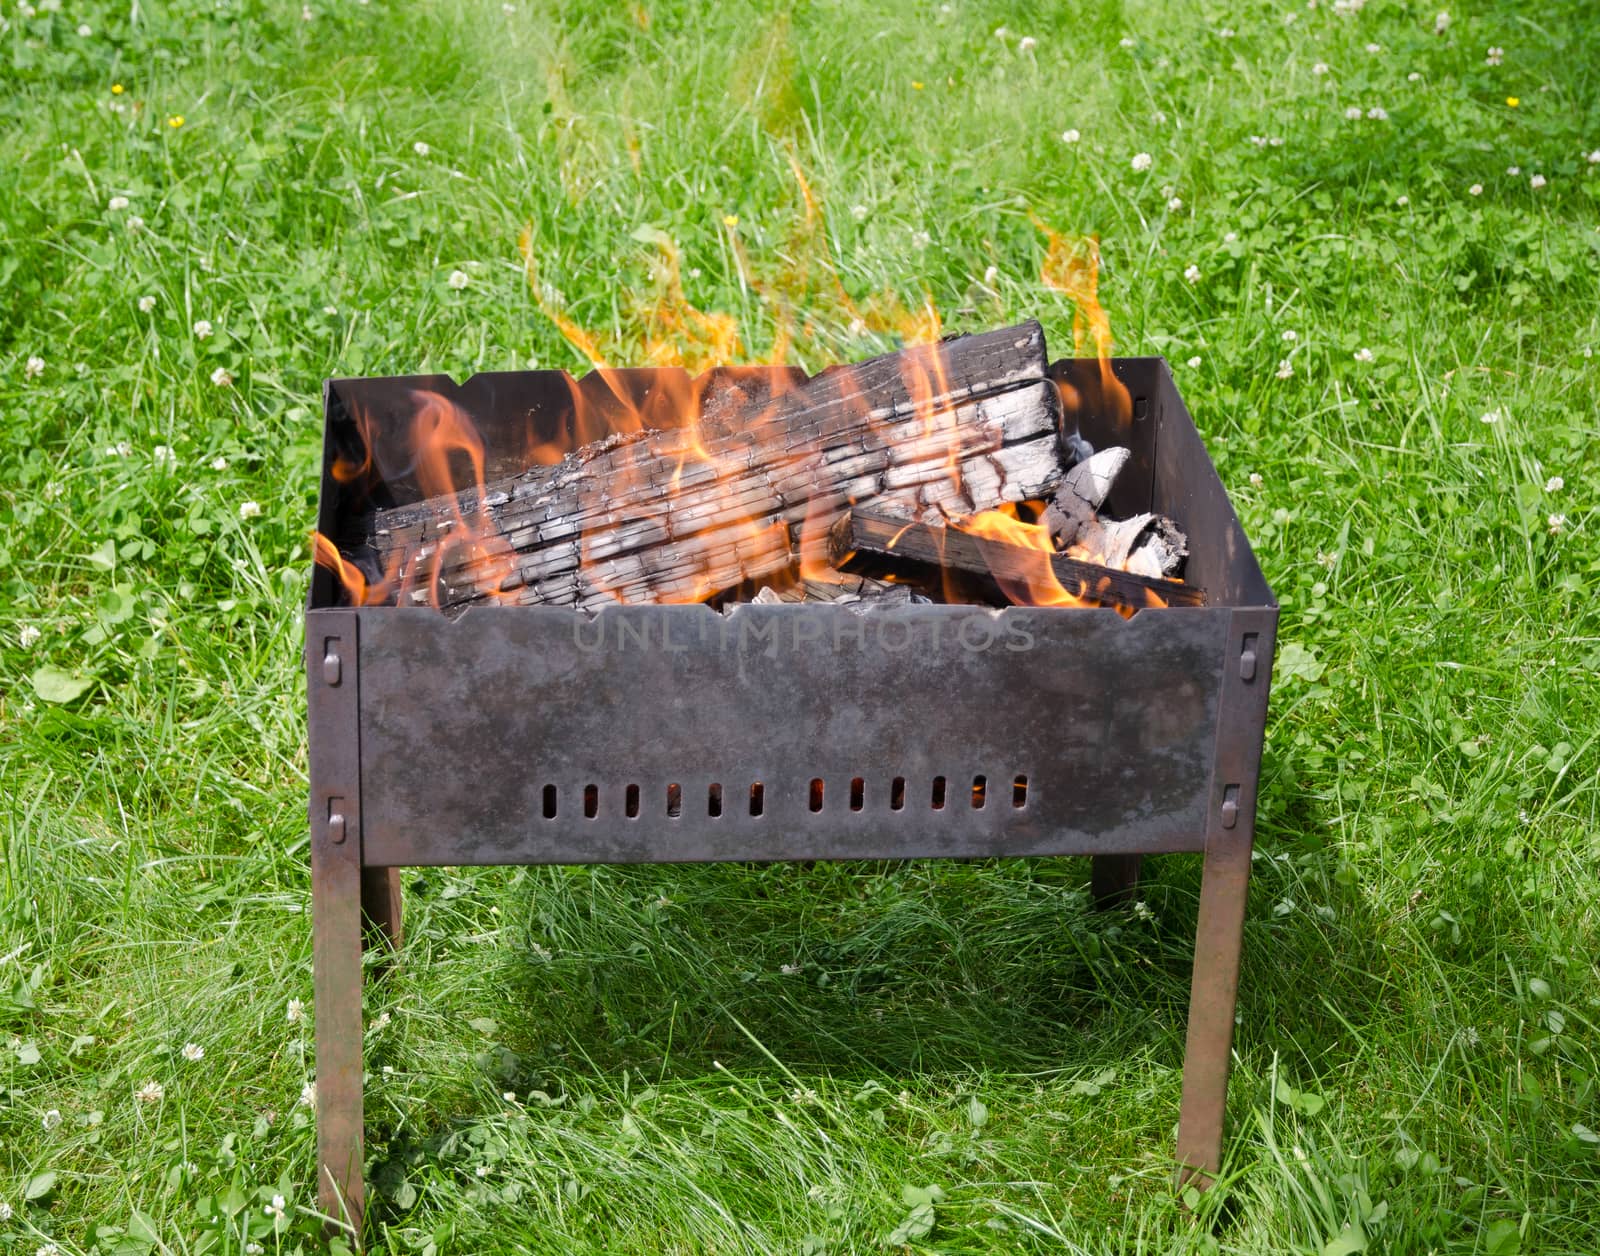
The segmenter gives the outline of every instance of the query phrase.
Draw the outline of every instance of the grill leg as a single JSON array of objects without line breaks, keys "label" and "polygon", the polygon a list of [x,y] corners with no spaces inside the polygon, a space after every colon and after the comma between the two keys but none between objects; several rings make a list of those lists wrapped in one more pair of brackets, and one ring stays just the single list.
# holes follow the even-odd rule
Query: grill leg
[{"label": "grill leg", "polygon": [[1138,883],[1143,855],[1095,855],[1091,860],[1091,897],[1095,908],[1101,910],[1122,906],[1132,899]]},{"label": "grill leg", "polygon": [[366,946],[370,949],[385,948],[392,952],[398,952],[403,943],[402,892],[399,867],[363,867],[361,874],[361,905]]},{"label": "grill leg", "polygon": [[363,1163],[361,870],[356,852],[315,839],[312,846],[313,935],[316,1065],[316,1113],[318,1156],[318,1203],[322,1212],[351,1226],[360,1237],[364,1200]]},{"label": "grill leg", "polygon": [[1205,853],[1200,896],[1176,1157],[1179,1164],[1178,1184],[1190,1183],[1206,1189],[1220,1168],[1222,1137],[1251,854],[1250,838],[1229,835],[1212,841]]}]

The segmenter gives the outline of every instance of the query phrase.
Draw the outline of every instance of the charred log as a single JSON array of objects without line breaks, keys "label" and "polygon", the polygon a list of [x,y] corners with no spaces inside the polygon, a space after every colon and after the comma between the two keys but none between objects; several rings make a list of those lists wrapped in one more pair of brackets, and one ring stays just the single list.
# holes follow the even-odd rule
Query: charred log
[{"label": "charred log", "polygon": [[869,563],[942,568],[989,578],[1003,589],[1031,589],[1038,593],[1053,580],[1068,595],[1128,611],[1161,605],[1204,606],[1204,591],[1192,586],[1115,569],[1053,553],[981,537],[953,527],[939,527],[859,506],[840,516],[829,533],[832,562],[842,568]]}]

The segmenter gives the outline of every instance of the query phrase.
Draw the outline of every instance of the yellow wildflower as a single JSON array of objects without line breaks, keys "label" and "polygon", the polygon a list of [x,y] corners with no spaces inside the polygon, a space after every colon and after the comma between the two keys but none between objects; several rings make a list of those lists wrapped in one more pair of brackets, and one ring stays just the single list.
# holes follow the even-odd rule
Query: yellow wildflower
[{"label": "yellow wildflower", "polygon": [[738,226],[739,222],[739,217],[735,214],[725,214],[722,220],[725,227],[734,228]]},{"label": "yellow wildflower", "polygon": [[112,85],[110,90],[113,95],[120,95],[124,93],[124,86],[119,82]]},{"label": "yellow wildflower", "polygon": [[183,115],[173,115],[168,118],[167,123],[170,128],[175,129],[181,128],[185,122]]},{"label": "yellow wildflower", "polygon": [[1506,104],[1510,107],[1514,108],[1518,107],[1520,103],[1520,99],[1515,96],[1508,96],[1506,99]]}]

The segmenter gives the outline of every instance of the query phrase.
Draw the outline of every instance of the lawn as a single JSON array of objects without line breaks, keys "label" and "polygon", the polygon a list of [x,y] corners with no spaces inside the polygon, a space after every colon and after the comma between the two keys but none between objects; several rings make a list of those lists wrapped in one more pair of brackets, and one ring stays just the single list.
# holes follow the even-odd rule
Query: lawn
[{"label": "lawn", "polygon": [[746,867],[435,870],[409,874],[405,962],[367,997],[371,1248],[402,1253],[999,1252],[1593,1253],[1600,1249],[1600,682],[1597,362],[1600,328],[1600,30],[1581,4],[1489,2],[1456,9],[1372,0],[1066,6],[803,3],[786,13],[663,0],[608,6],[343,0],[4,4],[0,6],[0,744],[0,1253],[321,1251],[314,1177],[302,618],[326,376],[782,358],[812,368],[917,334],[1040,317],[1057,353],[1071,353],[1074,304],[1040,277],[1051,234],[1101,237],[1103,298],[1119,352],[1166,356],[1283,604],[1222,1181],[1187,1212],[1170,1187],[1198,860],[1155,859],[1136,910],[1089,912],[1085,860]]}]

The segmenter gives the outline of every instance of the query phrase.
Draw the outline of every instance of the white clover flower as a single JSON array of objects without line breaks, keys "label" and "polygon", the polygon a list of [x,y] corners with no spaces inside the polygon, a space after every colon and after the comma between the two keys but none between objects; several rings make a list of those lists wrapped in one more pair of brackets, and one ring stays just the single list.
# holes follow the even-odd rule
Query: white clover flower
[{"label": "white clover flower", "polygon": [[780,966],[780,973],[783,975],[797,975],[801,970],[801,965],[795,964],[784,964]]},{"label": "white clover flower", "polygon": [[1268,137],[1261,135],[1256,135],[1252,134],[1249,138],[1249,142],[1253,145],[1259,147],[1266,147],[1268,143]]},{"label": "white clover flower", "polygon": [[160,1082],[153,1080],[147,1080],[134,1092],[134,1098],[141,1103],[153,1103],[160,1102],[164,1097],[164,1087]]},{"label": "white clover flower", "polygon": [[1317,62],[1311,68],[1312,75],[1321,76],[1325,75],[1330,72],[1330,68],[1328,64],[1324,62]]},{"label": "white clover flower", "polygon": [[202,319],[196,321],[193,325],[193,332],[196,338],[203,340],[209,338],[213,333],[213,326],[211,322],[207,320]]},{"label": "white clover flower", "polygon": [[1549,515],[1547,519],[1548,531],[1551,536],[1559,536],[1565,530],[1566,518],[1564,514],[1553,514]]},{"label": "white clover flower", "polygon": [[92,36],[93,32],[92,28],[86,23],[78,25],[76,32],[81,38],[88,38]]},{"label": "white clover flower", "polygon": [[149,313],[154,310],[157,303],[157,298],[153,295],[147,295],[140,298],[138,302],[138,308],[141,313]]},{"label": "white clover flower", "polygon": [[42,1121],[43,1129],[48,1132],[60,1127],[63,1118],[59,1109],[50,1108],[43,1114]]},{"label": "white clover flower", "polygon": [[1383,52],[1383,46],[1375,42],[1370,42],[1365,45],[1365,51],[1370,54],[1375,55]]},{"label": "white clover flower", "polygon": [[917,230],[912,233],[911,240],[913,247],[919,250],[925,249],[931,244],[931,236],[926,230]]},{"label": "white clover flower", "polygon": [[1486,64],[1490,66],[1498,66],[1502,63],[1504,55],[1504,49],[1496,46],[1492,46],[1487,49],[1486,60]]},{"label": "white clover flower", "polygon": [[1530,188],[1537,190],[1545,187],[1547,183],[1546,178],[1541,174],[1533,174],[1530,179]]},{"label": "white clover flower", "polygon": [[1359,106],[1348,106],[1345,111],[1346,120],[1357,121],[1363,117],[1362,111]]},{"label": "white clover flower", "polygon": [[1281,339],[1286,342],[1295,342],[1298,338],[1298,333],[1293,329],[1287,329],[1281,334]]},{"label": "white clover flower", "polygon": [[226,457],[218,455],[210,463],[211,469],[219,472],[226,470],[229,464]]},{"label": "white clover flower", "polygon": [[285,1197],[276,1193],[272,1198],[270,1204],[266,1205],[264,1210],[267,1215],[272,1216],[275,1220],[282,1219],[285,1214],[286,1206]]},{"label": "white clover flower", "polygon": [[868,210],[866,206],[858,204],[851,208],[851,215],[856,222],[860,222],[864,221],[868,214]]},{"label": "white clover flower", "polygon": [[374,1021],[372,1027],[373,1031],[379,1031],[387,1027],[391,1022],[391,1015],[387,1010],[382,1012]]},{"label": "white clover flower", "polygon": [[1281,360],[1276,371],[1276,377],[1280,380],[1286,380],[1292,377],[1294,373],[1292,362],[1288,358]]},{"label": "white clover flower", "polygon": [[1183,274],[1184,279],[1191,284],[1198,283],[1201,278],[1201,273],[1197,265],[1191,263],[1185,270]]},{"label": "white clover flower", "polygon": [[1262,475],[1256,472],[1251,472],[1247,480],[1251,486],[1257,488],[1261,487],[1264,481]]},{"label": "white clover flower", "polygon": [[10,1221],[13,1215],[13,1210],[11,1205],[4,1200],[0,1200],[0,1223]]},{"label": "white clover flower", "polygon": [[1371,349],[1364,347],[1355,351],[1353,356],[1357,362],[1366,363],[1374,362],[1375,356]]},{"label": "white clover flower", "polygon": [[1443,34],[1449,27],[1451,23],[1451,16],[1448,11],[1441,11],[1436,15],[1434,29],[1436,34]]},{"label": "white clover flower", "polygon": [[1283,146],[1284,142],[1283,138],[1274,136],[1268,140],[1269,145],[1273,147],[1279,147]]},{"label": "white clover flower", "polygon": [[1424,75],[1417,71],[1412,71],[1407,76],[1407,81],[1413,83],[1421,81]]},{"label": "white clover flower", "polygon": [[165,445],[156,445],[152,451],[152,459],[159,466],[169,469],[175,468],[177,461],[175,452],[169,447]]},{"label": "white clover flower", "polygon": [[983,282],[986,287],[993,288],[999,277],[999,268],[994,265],[990,265],[985,271],[983,278]]},{"label": "white clover flower", "polygon": [[1141,900],[1133,903],[1133,912],[1138,919],[1145,921],[1155,921],[1156,915],[1147,902]]},{"label": "white clover flower", "polygon": [[475,1173],[478,1177],[483,1178],[488,1177],[492,1169],[486,1164],[481,1164],[476,1167]]},{"label": "white clover flower", "polygon": [[1009,37],[1009,30],[1004,26],[998,26],[993,32],[994,38],[1003,42]]},{"label": "white clover flower", "polygon": [[1600,165],[1600,149],[1595,149],[1587,154],[1587,162],[1590,164]]},{"label": "white clover flower", "polygon": [[1131,160],[1131,167],[1136,172],[1143,172],[1149,170],[1154,162],[1152,156],[1146,152],[1138,152]]},{"label": "white clover flower", "polygon": [[107,203],[108,210],[115,212],[128,208],[130,202],[126,196],[120,195],[115,195],[110,198]]},{"label": "white clover flower", "polygon": [[1487,412],[1480,416],[1480,422],[1486,425],[1494,425],[1499,423],[1503,417],[1500,410],[1496,409]]},{"label": "white clover flower", "polygon": [[26,650],[32,648],[41,638],[41,630],[32,624],[23,626],[19,631],[17,639],[20,647]]},{"label": "white clover flower", "polygon": [[431,147],[427,142],[419,140],[413,144],[413,151],[419,156],[425,157],[429,155],[431,151]]},{"label": "white clover flower", "polygon": [[310,5],[303,5],[301,12],[302,21],[306,22],[310,22],[314,20],[315,14]]},{"label": "white clover flower", "polygon": [[502,6],[502,10],[505,15],[510,16],[516,14],[516,6],[508,0]]},{"label": "white clover flower", "polygon": [[251,499],[240,504],[238,512],[241,520],[246,520],[260,516],[261,508],[259,504]]},{"label": "white clover flower", "polygon": [[249,1241],[244,1248],[245,1256],[264,1256],[265,1250],[263,1246],[259,1243],[254,1241]]},{"label": "white clover flower", "polygon": [[1119,41],[1120,46],[1125,49],[1131,49],[1136,46],[1136,42],[1132,37],[1124,36]]},{"label": "white clover flower", "polygon": [[315,1082],[309,1081],[304,1084],[298,1101],[299,1105],[309,1108],[316,1108],[316,1087]]},{"label": "white clover flower", "polygon": [[1169,199],[1167,206],[1170,211],[1175,212],[1180,211],[1183,207],[1183,202],[1181,198],[1174,196]]},{"label": "white clover flower", "polygon": [[1037,45],[1037,40],[1031,36],[1025,36],[1018,42],[1018,51],[1025,54],[1033,52]]},{"label": "white clover flower", "polygon": [[1368,119],[1380,121],[1387,121],[1389,117],[1385,109],[1380,106],[1373,106],[1367,111],[1366,116]]},{"label": "white clover flower", "polygon": [[24,367],[24,378],[29,379],[36,379],[43,374],[46,364],[42,357],[35,355],[30,355],[26,360]]},{"label": "white clover flower", "polygon": [[447,283],[452,289],[461,290],[468,286],[470,282],[470,277],[464,270],[454,269],[448,277]]},{"label": "white clover flower", "polygon": [[1475,197],[1481,195],[1483,191],[1483,185],[1480,183],[1475,183],[1468,188],[1469,194]]},{"label": "white clover flower", "polygon": [[1290,25],[1297,21],[1298,16],[1295,12],[1291,11],[1285,13],[1282,19],[1285,25]]},{"label": "white clover flower", "polygon": [[1511,177],[1515,177],[1520,176],[1521,172],[1520,166],[1516,165],[1507,167],[1506,174]]},{"label": "white clover flower", "polygon": [[180,1051],[185,1061],[198,1062],[204,1057],[204,1048],[196,1042],[186,1042]]},{"label": "white clover flower", "polygon": [[144,219],[140,215],[132,214],[126,219],[125,226],[128,231],[136,233],[143,230],[146,224]]},{"label": "white clover flower", "polygon": [[60,1256],[60,1248],[53,1242],[48,1242],[36,1248],[35,1256]]},{"label": "white clover flower", "polygon": [[1409,196],[1402,194],[1397,199],[1395,204],[1399,207],[1405,207],[1409,205]]},{"label": "white clover flower", "polygon": [[219,366],[210,374],[210,379],[214,386],[220,387],[230,387],[234,381],[232,375],[226,368]]},{"label": "white clover flower", "polygon": [[1547,493],[1553,493],[1561,491],[1564,487],[1564,479],[1559,475],[1553,475],[1547,481],[1544,487]]},{"label": "white clover flower", "polygon": [[[1077,144],[1081,138],[1080,132],[1074,128],[1070,128],[1063,131],[1061,138],[1064,143],[1069,144]],[[1599,152],[1596,156],[1600,156]]]},{"label": "white clover flower", "polygon": [[1199,368],[1202,364],[1202,359],[1199,355],[1188,358],[1186,365],[1190,368],[1193,369]]},{"label": "white clover flower", "polygon": [[124,440],[118,442],[114,445],[107,448],[106,452],[107,456],[126,457],[131,456],[133,452],[133,447],[129,441]]},{"label": "white clover flower", "polygon": [[1234,30],[1228,27],[1223,27],[1217,32],[1220,39],[1230,39],[1234,38],[1235,34]]},{"label": "white clover flower", "polygon": [[1230,230],[1223,235],[1223,243],[1233,243],[1238,241],[1239,237],[1237,232]]}]

